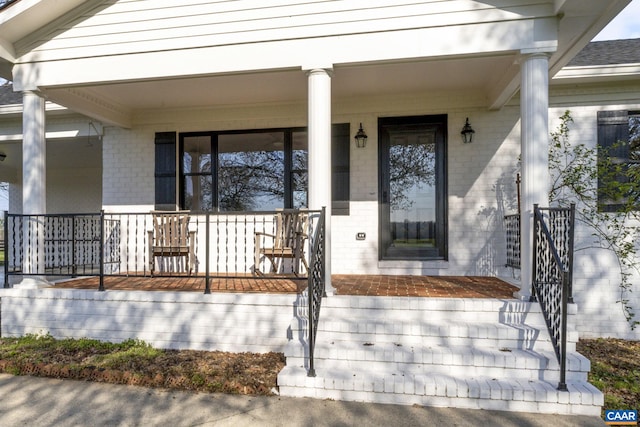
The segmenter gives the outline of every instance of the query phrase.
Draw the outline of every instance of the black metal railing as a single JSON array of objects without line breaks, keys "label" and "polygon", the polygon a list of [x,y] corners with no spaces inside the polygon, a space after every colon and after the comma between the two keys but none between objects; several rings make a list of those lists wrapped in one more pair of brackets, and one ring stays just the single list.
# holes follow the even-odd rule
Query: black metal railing
[{"label": "black metal railing", "polygon": [[521,245],[520,214],[512,214],[504,217],[505,222],[506,240],[506,266],[521,269]]},{"label": "black metal railing", "polygon": [[[207,291],[210,278],[234,278],[269,274],[269,278],[287,278],[293,275],[305,280],[308,274],[307,259],[312,259],[311,240],[322,211],[302,210],[280,210],[257,212],[190,213],[188,220],[189,245],[188,260],[172,246],[164,250],[153,245],[154,218],[152,213],[111,213],[27,215],[5,214],[5,286],[9,286],[9,277],[26,275],[55,277],[100,276],[100,289],[104,290],[104,276],[143,276],[184,277],[188,275],[205,278]],[[275,247],[275,239],[283,232],[277,228],[293,227],[281,219],[288,213],[294,213],[304,218],[293,232],[297,239],[290,248]]]},{"label": "black metal railing", "polygon": [[313,246],[308,278],[308,319],[309,317],[308,330],[309,364],[308,376],[315,377],[314,352],[322,298],[326,296],[325,281],[325,208],[323,208],[313,238]]},{"label": "black metal railing", "polygon": [[540,304],[560,366],[560,378],[558,389],[566,392],[567,320],[567,307],[570,296],[572,274],[574,222],[575,216],[575,205],[568,208],[540,208],[534,204],[534,223],[532,295]]}]

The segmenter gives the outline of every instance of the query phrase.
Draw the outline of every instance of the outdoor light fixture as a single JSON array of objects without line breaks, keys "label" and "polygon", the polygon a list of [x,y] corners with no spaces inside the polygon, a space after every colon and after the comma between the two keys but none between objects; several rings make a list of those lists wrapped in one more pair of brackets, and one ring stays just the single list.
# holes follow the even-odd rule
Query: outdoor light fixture
[{"label": "outdoor light fixture", "polygon": [[367,138],[368,138],[362,127],[362,123],[360,123],[360,127],[355,136],[356,146],[359,148],[364,148],[366,145]]},{"label": "outdoor light fixture", "polygon": [[473,135],[475,132],[471,126],[468,118],[466,118],[466,122],[462,129],[461,134],[463,142],[463,143],[468,144],[466,143],[471,143],[473,139]]},{"label": "outdoor light fixture", "polygon": [[6,158],[6,154],[4,153],[0,153],[0,161],[4,161]]}]

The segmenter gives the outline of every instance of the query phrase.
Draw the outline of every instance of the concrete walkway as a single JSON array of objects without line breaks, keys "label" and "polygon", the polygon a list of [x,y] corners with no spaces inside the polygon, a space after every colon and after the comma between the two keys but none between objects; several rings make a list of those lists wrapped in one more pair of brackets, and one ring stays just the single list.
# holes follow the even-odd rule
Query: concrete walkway
[{"label": "concrete walkway", "polygon": [[29,377],[16,377],[0,373],[0,423],[3,427],[18,426],[197,426],[378,426],[510,426],[517,427],[552,426],[604,426],[603,421],[597,417],[542,415],[523,413],[403,406],[277,397],[242,396],[219,394],[204,394],[168,391],[136,387]]}]

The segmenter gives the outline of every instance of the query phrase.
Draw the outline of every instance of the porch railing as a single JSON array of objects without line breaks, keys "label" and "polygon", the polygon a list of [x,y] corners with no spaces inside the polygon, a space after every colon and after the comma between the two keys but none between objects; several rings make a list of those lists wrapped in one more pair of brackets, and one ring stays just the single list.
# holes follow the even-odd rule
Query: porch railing
[{"label": "porch railing", "polygon": [[[105,276],[145,277],[152,275],[149,231],[153,230],[152,213],[102,213],[29,215],[5,214],[5,286],[9,286],[9,278],[13,276],[36,276],[57,277],[99,276],[102,291]],[[153,276],[174,277],[205,277],[207,290],[210,278],[237,278],[267,274],[273,279],[295,277],[305,280],[309,274],[300,259],[293,257],[278,257],[277,251],[270,255],[278,260],[274,262],[264,256],[257,256],[256,246],[268,247],[273,243],[268,236],[276,234],[277,216],[283,214],[279,211],[207,213],[189,213],[188,231],[193,237],[193,268],[180,256],[155,256]],[[320,210],[298,210],[309,217],[300,235],[314,236],[322,215]],[[305,246],[300,252],[306,261],[314,258],[311,238],[302,242]]]},{"label": "porch railing", "polygon": [[308,376],[315,377],[314,354],[316,338],[322,298],[326,296],[325,281],[325,208],[323,208],[320,218],[313,237],[313,243],[312,258],[310,264],[310,270],[308,278],[308,315],[309,321],[308,334],[309,356],[309,367]]},{"label": "porch railing", "polygon": [[532,286],[532,297],[540,303],[560,367],[560,378],[558,389],[566,391],[567,321],[567,307],[571,294],[573,240],[575,212],[575,206],[571,205],[570,209],[562,208],[540,208],[534,204],[534,240]]},{"label": "porch railing", "polygon": [[506,266],[519,269],[521,268],[521,243],[520,220],[520,214],[505,215],[506,246]]}]

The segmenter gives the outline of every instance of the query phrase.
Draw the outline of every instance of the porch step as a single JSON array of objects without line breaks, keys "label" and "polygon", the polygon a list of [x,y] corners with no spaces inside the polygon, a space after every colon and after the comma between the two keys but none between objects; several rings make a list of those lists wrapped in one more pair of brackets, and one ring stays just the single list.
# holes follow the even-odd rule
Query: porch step
[{"label": "porch step", "polygon": [[435,373],[411,374],[389,374],[316,370],[316,377],[309,377],[305,368],[287,365],[278,376],[281,394],[289,396],[408,405],[415,405],[477,409],[599,416],[604,401],[602,393],[588,382],[569,383],[567,392],[557,390],[556,385],[542,380],[532,380],[501,378],[496,378],[489,376],[465,377]]},{"label": "porch step", "polygon": [[[394,297],[390,298],[372,297],[334,296],[323,300],[318,330],[326,332],[328,340],[398,343],[405,346],[420,345],[445,345],[554,351],[539,304],[516,300],[443,298],[408,298]],[[574,351],[578,336],[577,331],[570,330],[568,334],[567,345],[568,351]],[[571,306],[570,313],[575,311],[575,306]]]},{"label": "porch step", "polygon": [[316,377],[307,378],[308,358],[306,346],[299,344],[305,341],[306,319],[296,318],[291,326],[292,338],[285,350],[288,365],[278,376],[280,393],[286,395],[388,403],[570,414],[599,415],[603,400],[603,395],[586,381],[591,362],[574,351],[578,336],[574,331],[569,332],[566,380],[569,392],[557,391],[560,375],[559,365],[538,303],[514,300],[333,296],[323,299],[318,328],[314,361]]},{"label": "porch step", "polygon": [[[560,368],[554,351],[536,351],[516,349],[462,346],[405,346],[401,344],[384,342],[328,341],[319,333],[315,351],[315,366],[326,371],[343,370],[372,372],[396,375],[433,373],[449,375],[454,374],[464,377],[484,376],[531,380],[543,380],[558,384],[560,378]],[[586,381],[590,366],[589,360],[577,353],[570,353],[567,358],[566,381]],[[288,365],[305,367],[304,349],[299,344],[286,347],[285,354]]]},{"label": "porch step", "polygon": [[[443,345],[517,349],[530,350],[553,351],[553,347],[546,330],[546,326],[533,326],[525,324],[508,324],[493,322],[477,322],[424,319],[420,322],[394,319],[393,323],[381,319],[371,318],[359,318],[354,316],[347,323],[333,320],[320,321],[318,329],[326,333],[332,340],[355,340],[363,342],[390,343],[407,347],[418,345],[430,345],[434,346]],[[574,351],[578,336],[576,331],[569,331],[567,344],[569,351]]]}]

